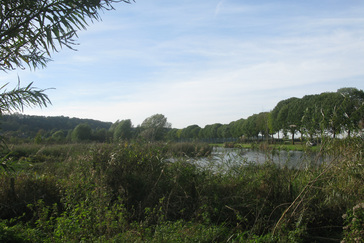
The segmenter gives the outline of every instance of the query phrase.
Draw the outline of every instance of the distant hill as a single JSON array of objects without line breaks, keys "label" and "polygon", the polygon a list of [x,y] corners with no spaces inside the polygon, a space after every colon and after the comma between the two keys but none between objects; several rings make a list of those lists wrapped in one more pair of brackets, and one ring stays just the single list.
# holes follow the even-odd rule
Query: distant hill
[{"label": "distant hill", "polygon": [[112,124],[111,122],[104,122],[96,120],[90,119],[71,118],[62,116],[49,117],[41,116],[33,116],[16,113],[8,115],[3,115],[0,119],[0,131],[2,134],[7,133],[15,133],[13,132],[21,133],[32,138],[38,131],[42,130],[46,133],[53,133],[60,130],[67,131],[73,130],[76,126],[83,123],[87,123],[93,130],[104,129],[108,130]]}]

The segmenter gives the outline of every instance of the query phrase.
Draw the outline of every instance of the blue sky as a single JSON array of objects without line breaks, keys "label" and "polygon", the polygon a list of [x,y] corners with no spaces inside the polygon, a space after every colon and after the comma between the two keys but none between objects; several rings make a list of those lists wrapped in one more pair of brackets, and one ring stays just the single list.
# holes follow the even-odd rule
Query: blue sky
[{"label": "blue sky", "polygon": [[24,114],[50,116],[64,116],[94,119],[113,122],[129,118],[135,126],[151,115],[158,113],[165,115],[174,128],[182,128],[195,124],[203,127],[208,124],[219,123],[225,124],[260,112],[272,110],[279,101],[288,98],[334,91],[343,87],[354,87],[364,90],[364,1],[358,0],[316,0],[296,1],[282,0],[272,1],[204,0],[196,1],[138,0],[132,4],[116,4],[116,11],[102,13],[102,21],[90,25],[87,30],[79,32],[77,51],[64,49],[52,55],[53,61],[48,64],[47,68],[34,71],[18,70],[0,75],[1,82],[11,82],[9,88],[15,86],[18,75],[23,85],[33,82],[37,88],[56,88],[47,92],[54,105],[41,109],[25,109]]}]

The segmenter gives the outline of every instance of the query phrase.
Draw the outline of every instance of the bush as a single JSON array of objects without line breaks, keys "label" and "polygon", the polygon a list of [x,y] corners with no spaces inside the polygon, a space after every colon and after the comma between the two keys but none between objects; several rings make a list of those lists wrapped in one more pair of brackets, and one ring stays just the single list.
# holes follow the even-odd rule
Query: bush
[{"label": "bush", "polygon": [[60,191],[61,189],[58,184],[56,179],[52,176],[45,175],[39,176],[35,174],[23,173],[16,174],[2,173],[0,179],[0,219],[8,219],[16,217],[24,216],[24,219],[30,219],[32,215],[30,211],[27,207],[28,204],[34,204],[37,200],[42,199],[47,205],[51,205],[55,203],[59,203],[61,196]]},{"label": "bush", "polygon": [[351,242],[360,242],[364,241],[364,203],[360,203],[353,207],[352,210],[348,210],[347,214],[342,215],[345,222],[345,226],[343,227],[344,233],[344,238],[342,242],[342,243]]},{"label": "bush", "polygon": [[171,143],[167,145],[168,152],[171,157],[188,157],[192,158],[199,157],[206,157],[210,155],[213,149],[213,147],[206,143],[195,143],[184,142],[180,143]]}]

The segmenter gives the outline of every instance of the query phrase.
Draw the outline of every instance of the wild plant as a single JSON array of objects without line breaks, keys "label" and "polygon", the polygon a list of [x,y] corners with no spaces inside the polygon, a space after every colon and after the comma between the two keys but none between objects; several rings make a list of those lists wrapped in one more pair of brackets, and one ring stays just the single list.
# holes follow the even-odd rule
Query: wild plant
[{"label": "wild plant", "polygon": [[168,156],[179,157],[193,158],[200,157],[206,157],[210,155],[212,151],[213,147],[206,143],[196,143],[186,142],[183,142],[179,143],[171,143],[167,144],[166,148],[168,149]]},{"label": "wild plant", "polygon": [[353,208],[348,210],[346,214],[343,215],[344,222],[345,226],[343,228],[344,233],[344,237],[342,243],[357,242],[362,242],[364,239],[364,203],[360,203],[356,205]]},{"label": "wild plant", "polygon": [[316,167],[312,167],[308,170],[303,171],[302,175],[300,192],[284,211],[273,229],[273,234],[282,226],[288,224],[285,222],[294,222],[306,225],[307,229],[308,239],[317,239],[315,235],[320,235],[321,239],[340,238],[340,226],[343,222],[340,216],[350,207],[363,200],[363,169],[361,165],[364,158],[360,155],[363,148],[363,142],[357,139],[335,140],[331,139],[325,141],[320,153],[330,156],[331,160]]},{"label": "wild plant", "polygon": [[[364,201],[363,168],[363,141],[356,138],[344,140],[324,140],[325,146],[319,151],[332,161],[321,163],[313,163],[309,166],[296,168],[270,160],[260,164],[248,162],[239,154],[226,156],[222,159],[209,157],[203,166],[196,160],[186,157],[168,161],[170,156],[168,144],[131,143],[82,145],[74,151],[69,147],[38,147],[30,151],[51,156],[50,161],[32,163],[32,167],[0,175],[0,211],[2,219],[12,218],[16,221],[0,221],[0,231],[12,237],[25,237],[33,235],[35,239],[48,239],[46,241],[92,241],[96,242],[115,241],[157,242],[170,241],[205,241],[286,242],[315,241],[322,239],[338,239],[345,238],[348,243],[358,227],[340,216],[346,212],[349,218],[352,208]],[[5,228],[17,225],[19,234],[14,233],[15,228]],[[342,232],[344,224],[348,226]]]},{"label": "wild plant", "polygon": [[25,213],[23,219],[29,220],[31,216],[30,212],[27,207],[28,204],[34,204],[37,200],[42,199],[47,205],[51,205],[55,203],[59,203],[61,195],[60,194],[60,188],[56,180],[53,176],[32,174],[22,172],[18,173],[2,173],[0,177],[0,219],[8,219],[21,216]]}]

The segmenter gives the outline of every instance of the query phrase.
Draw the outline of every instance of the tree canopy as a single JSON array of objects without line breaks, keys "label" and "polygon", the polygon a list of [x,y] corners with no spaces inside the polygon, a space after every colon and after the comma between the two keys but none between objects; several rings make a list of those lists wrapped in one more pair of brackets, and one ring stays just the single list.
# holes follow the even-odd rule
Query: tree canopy
[{"label": "tree canopy", "polygon": [[133,129],[132,123],[130,119],[126,119],[128,120],[123,120],[117,123],[117,125],[114,131],[113,138],[115,142],[122,140],[126,140],[131,139],[132,135],[132,127]]},{"label": "tree canopy", "polygon": [[167,118],[164,115],[160,114],[156,114],[149,117],[147,118],[142,122],[141,127],[142,129],[141,136],[148,140],[152,141],[157,140],[161,140],[164,136],[166,134],[167,130],[171,128],[171,124],[167,122]]},{"label": "tree canopy", "polygon": [[92,131],[90,125],[86,123],[84,123],[76,126],[72,133],[72,141],[77,142],[91,140],[92,137],[91,136],[92,134],[91,133]]}]

